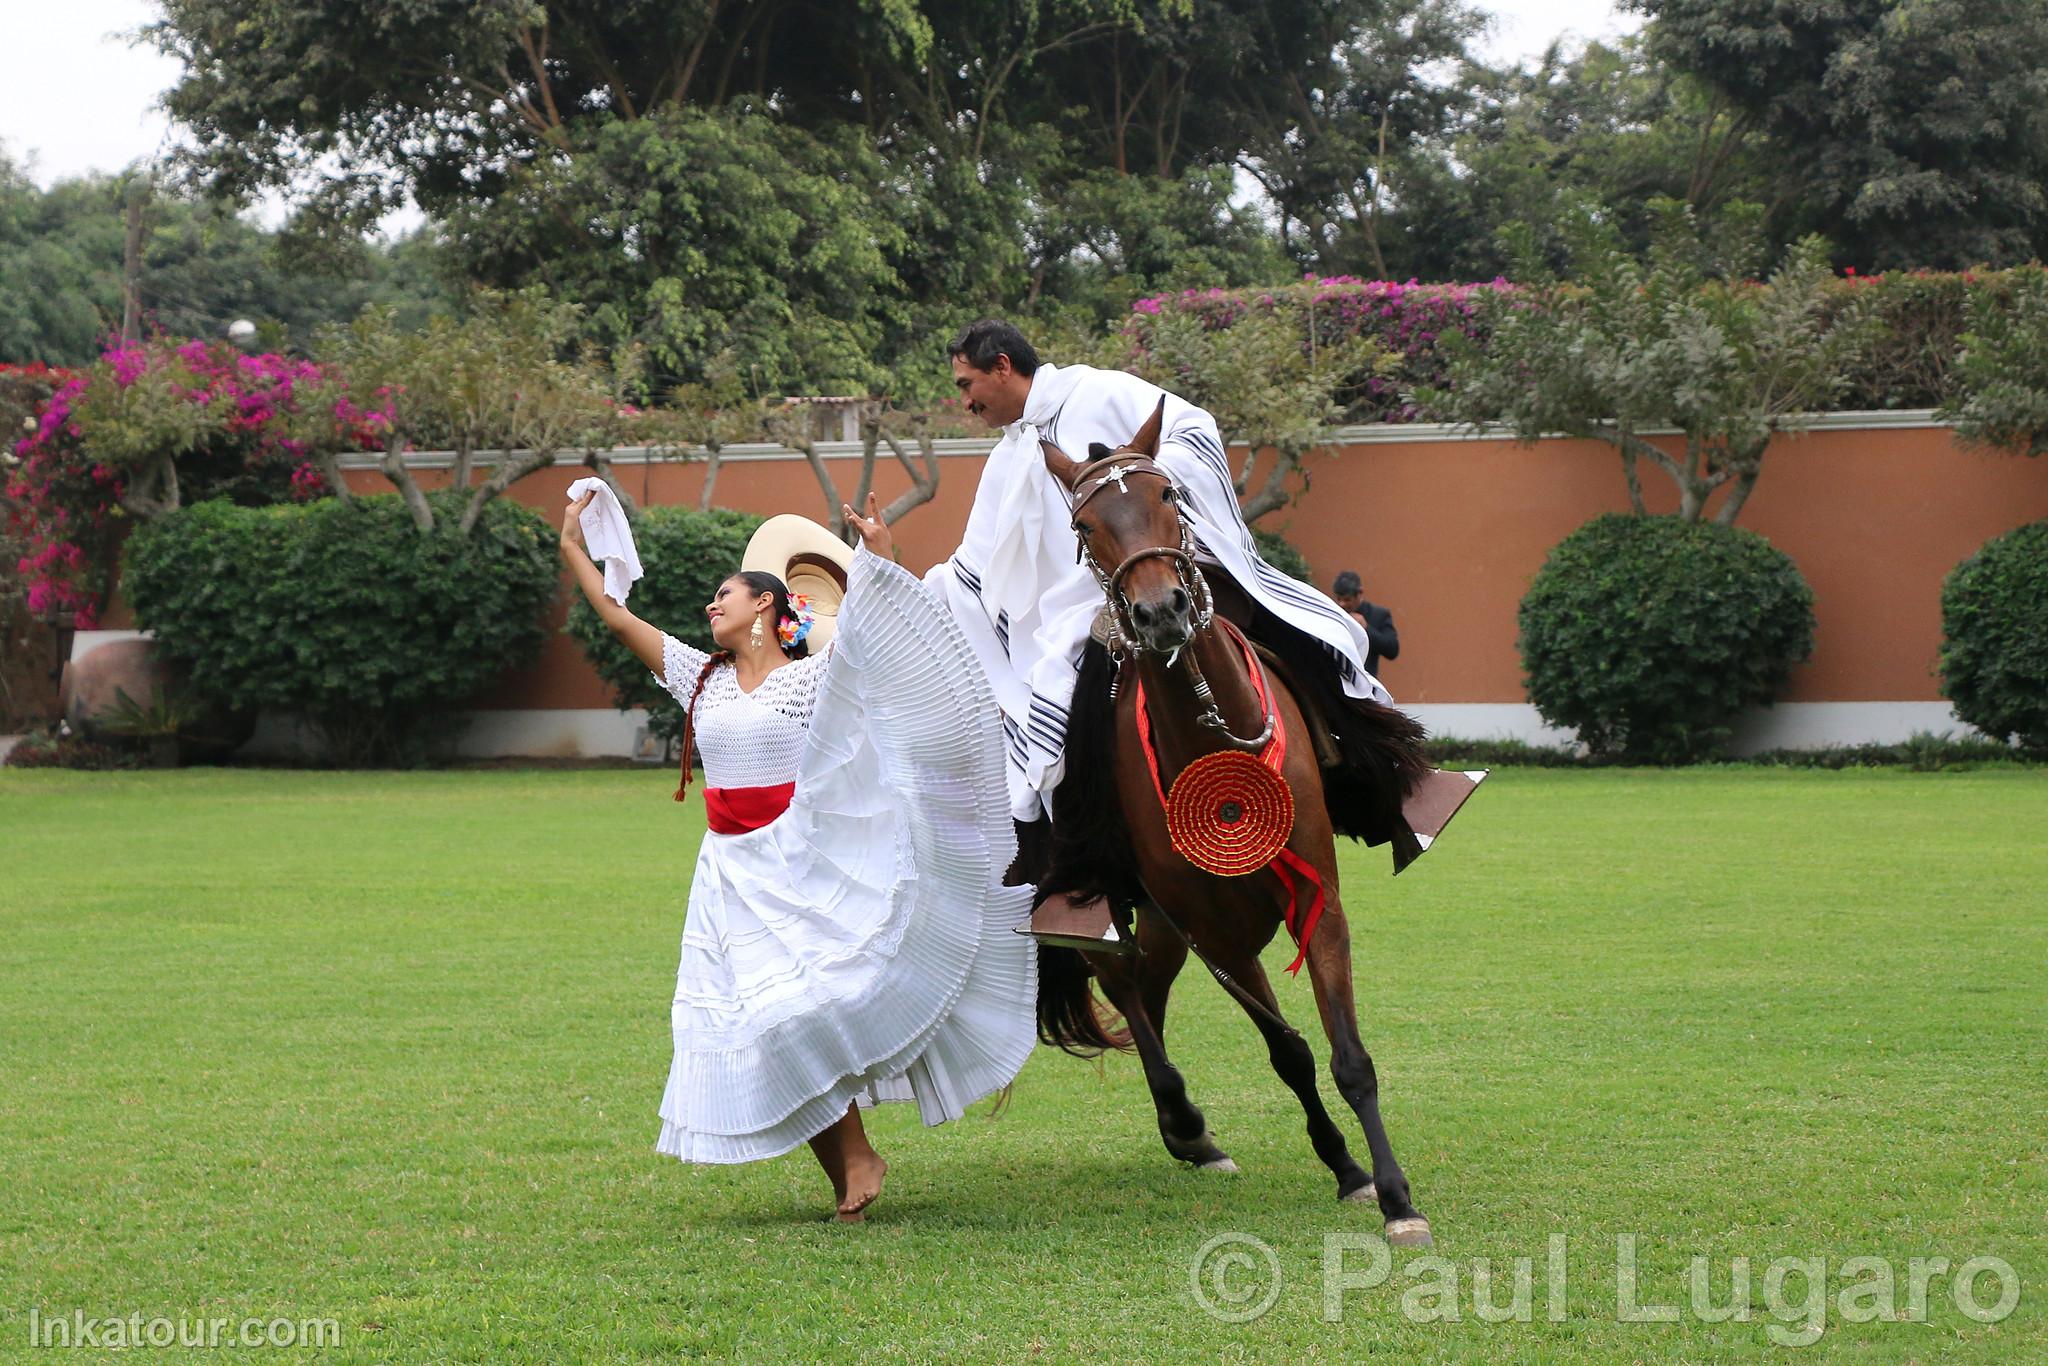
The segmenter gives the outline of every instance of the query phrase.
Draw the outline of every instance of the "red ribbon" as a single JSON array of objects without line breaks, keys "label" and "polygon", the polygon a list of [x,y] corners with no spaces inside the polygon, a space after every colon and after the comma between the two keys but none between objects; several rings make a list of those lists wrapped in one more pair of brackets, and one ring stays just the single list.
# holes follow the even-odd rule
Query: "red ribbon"
[{"label": "red ribbon", "polygon": [[773,786],[742,788],[706,787],[705,797],[708,826],[711,831],[723,835],[743,834],[770,824],[787,810],[792,800],[795,784],[791,782]]},{"label": "red ribbon", "polygon": [[[1319,874],[1311,864],[1284,846],[1266,867],[1279,878],[1288,901],[1285,916],[1286,927],[1298,944],[1298,955],[1285,971],[1297,975],[1305,960],[1306,948],[1325,906],[1325,889]],[[1264,672],[1248,640],[1232,624],[1219,618],[1218,623],[1239,643],[1264,713],[1274,717],[1274,734],[1258,758],[1276,773],[1281,773],[1286,755],[1286,734],[1278,708],[1274,705]],[[1166,807],[1166,788],[1162,785],[1157,754],[1153,743],[1142,678],[1136,684],[1137,730],[1162,810]],[[1309,905],[1297,928],[1298,895],[1296,874],[1304,880],[1310,893]]]}]

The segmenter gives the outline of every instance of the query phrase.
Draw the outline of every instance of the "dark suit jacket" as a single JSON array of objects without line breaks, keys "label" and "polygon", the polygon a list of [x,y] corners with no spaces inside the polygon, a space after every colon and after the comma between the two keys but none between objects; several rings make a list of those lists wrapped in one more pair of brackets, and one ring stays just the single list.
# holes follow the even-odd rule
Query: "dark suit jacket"
[{"label": "dark suit jacket", "polygon": [[1393,660],[1399,655],[1398,635],[1389,609],[1362,600],[1352,614],[1359,619],[1368,636],[1369,645],[1365,668],[1377,677],[1381,659]]}]

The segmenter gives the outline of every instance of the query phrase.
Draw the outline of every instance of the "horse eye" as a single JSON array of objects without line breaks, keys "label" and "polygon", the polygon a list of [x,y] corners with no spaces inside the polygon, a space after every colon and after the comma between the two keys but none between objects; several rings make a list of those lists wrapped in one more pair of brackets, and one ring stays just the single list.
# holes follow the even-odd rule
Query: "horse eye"
[{"label": "horse eye", "polygon": [[1163,490],[1162,497],[1162,502],[1172,504],[1175,500],[1175,491],[1173,487],[1169,485]]}]

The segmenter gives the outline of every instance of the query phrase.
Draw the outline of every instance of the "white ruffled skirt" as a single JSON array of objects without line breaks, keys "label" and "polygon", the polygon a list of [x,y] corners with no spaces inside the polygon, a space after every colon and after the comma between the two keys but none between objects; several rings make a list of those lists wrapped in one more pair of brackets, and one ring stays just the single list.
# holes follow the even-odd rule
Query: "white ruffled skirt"
[{"label": "white ruffled skirt", "polygon": [[739,1163],[786,1153],[832,1124],[855,1102],[915,1101],[927,1126],[953,1119],[1015,1078],[1035,1043],[1036,954],[1031,939],[1013,932],[1028,919],[1031,890],[1000,885],[1014,852],[997,711],[987,683],[952,617],[905,571],[863,551],[856,556],[791,805],[774,823],[742,835],[705,835],[691,885],[672,1018],[675,1053],[660,1111],[659,1151],[696,1163]]}]

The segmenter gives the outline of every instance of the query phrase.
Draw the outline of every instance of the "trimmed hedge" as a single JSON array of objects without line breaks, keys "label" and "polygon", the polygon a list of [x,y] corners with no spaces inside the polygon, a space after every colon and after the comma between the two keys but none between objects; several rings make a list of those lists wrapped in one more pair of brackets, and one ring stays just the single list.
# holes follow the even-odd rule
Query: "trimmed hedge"
[{"label": "trimmed hedge", "polygon": [[[642,508],[632,531],[645,574],[629,595],[629,607],[638,616],[683,641],[706,651],[715,649],[704,608],[720,583],[739,570],[747,542],[763,518],[722,508],[703,512],[680,506]],[[599,677],[612,689],[616,707],[623,711],[637,706],[648,708],[651,733],[671,743],[680,736],[683,714],[629,649],[615,638],[580,593],[572,604],[565,630],[576,640]]]},{"label": "trimmed hedge", "polygon": [[455,530],[466,495],[430,495],[440,522],[433,532],[420,533],[395,494],[251,509],[215,500],[177,510],[139,528],[126,546],[122,583],[142,625],[155,632],[160,650],[187,669],[195,692],[234,709],[279,708],[302,713],[326,739],[332,759],[343,764],[419,763],[448,732],[447,715],[537,653],[546,631],[542,614],[557,590],[559,570],[552,529],[537,513],[501,499],[492,501],[470,535]]},{"label": "trimmed hedge", "polygon": [[1595,756],[1659,764],[1684,763],[1711,757],[1726,743],[1738,713],[1773,701],[1796,665],[1810,656],[1813,640],[1812,592],[1791,560],[1755,533],[1675,518],[1606,514],[1581,527],[1554,548],[1520,605],[1520,645],[1529,697],[1549,724],[1572,729]]},{"label": "trimmed hedge", "polygon": [[2029,524],[1992,540],[1948,575],[1942,596],[1944,643],[1939,662],[1944,694],[1952,700],[1960,719],[2001,740],[2016,737],[2030,749],[2048,750],[2048,520]]}]

